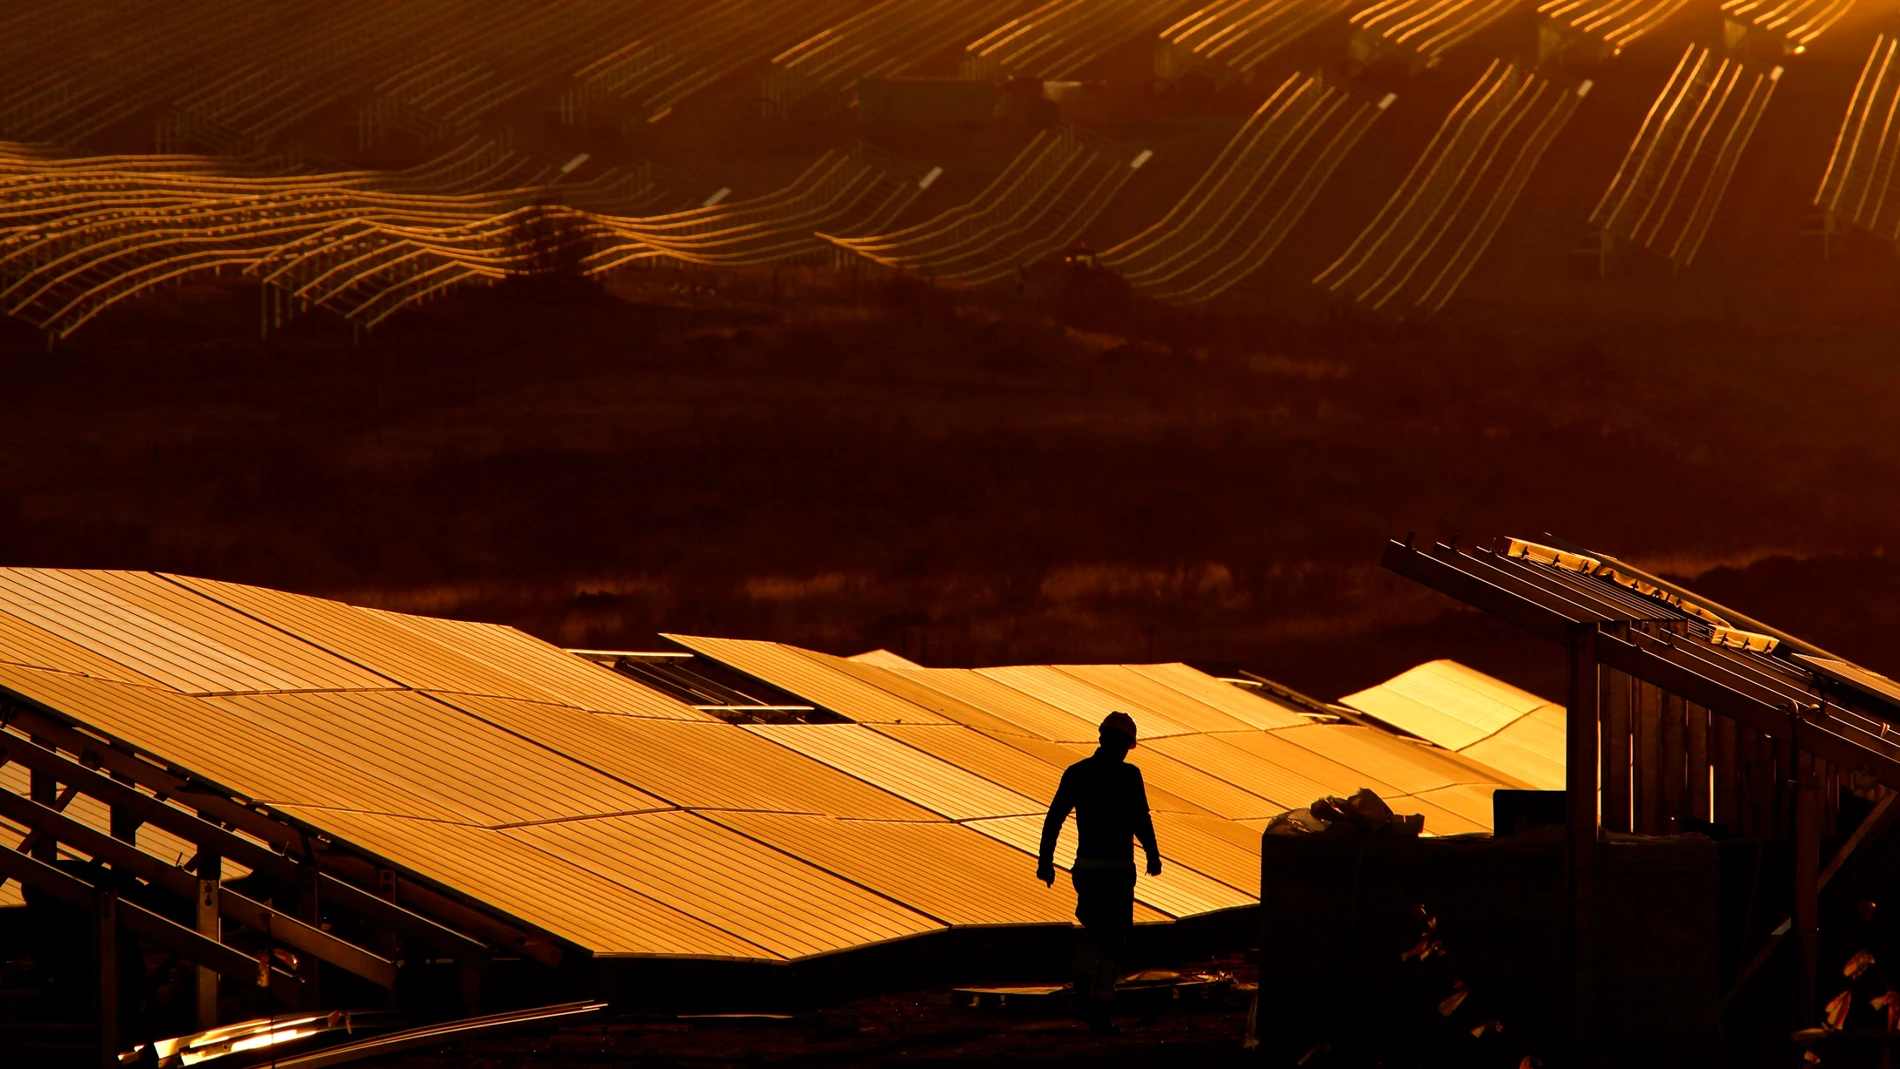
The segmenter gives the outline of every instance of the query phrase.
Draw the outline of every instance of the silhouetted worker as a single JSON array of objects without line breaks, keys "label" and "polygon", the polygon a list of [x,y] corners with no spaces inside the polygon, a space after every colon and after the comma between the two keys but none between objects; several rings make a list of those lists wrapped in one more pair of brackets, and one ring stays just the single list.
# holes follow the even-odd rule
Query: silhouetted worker
[{"label": "silhouetted worker", "polygon": [[1133,893],[1137,876],[1132,857],[1132,841],[1138,838],[1145,852],[1149,876],[1161,874],[1161,860],[1140,770],[1123,759],[1136,744],[1136,725],[1128,713],[1111,712],[1101,724],[1099,750],[1065,770],[1045,821],[1039,852],[1038,878],[1052,886],[1055,878],[1054,851],[1064,822],[1073,808],[1077,815],[1078,850],[1070,872],[1077,896],[1076,915],[1085,929],[1075,960],[1076,992],[1081,1015],[1097,1030],[1112,1030],[1110,1015],[1118,969],[1132,925]]}]

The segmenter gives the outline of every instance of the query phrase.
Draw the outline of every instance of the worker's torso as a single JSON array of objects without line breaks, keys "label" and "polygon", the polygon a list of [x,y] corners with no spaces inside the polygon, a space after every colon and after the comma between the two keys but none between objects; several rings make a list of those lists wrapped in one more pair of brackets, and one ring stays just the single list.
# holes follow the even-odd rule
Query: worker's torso
[{"label": "worker's torso", "polygon": [[1075,800],[1078,837],[1078,859],[1132,865],[1132,840],[1147,810],[1145,792],[1139,770],[1123,761],[1111,761],[1098,756],[1091,756],[1071,766],[1064,775]]}]

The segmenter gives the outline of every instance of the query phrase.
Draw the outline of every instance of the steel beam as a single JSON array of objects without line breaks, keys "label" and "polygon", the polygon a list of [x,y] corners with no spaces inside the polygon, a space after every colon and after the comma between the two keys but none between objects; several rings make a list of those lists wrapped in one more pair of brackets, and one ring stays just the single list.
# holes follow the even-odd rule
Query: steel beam
[{"label": "steel beam", "polygon": [[[1793,843],[1793,904],[1791,921],[1799,952],[1800,966],[1797,982],[1797,1000],[1798,1018],[1804,1025],[1813,1023],[1816,1006],[1816,984],[1818,975],[1820,810],[1814,757],[1808,753],[1799,753],[1794,760],[1795,784]],[[1793,735],[1796,742],[1805,731],[1798,731]]]},{"label": "steel beam", "polygon": [[[232,948],[208,939],[194,931],[130,902],[119,901],[116,907],[119,926],[164,950],[259,987],[263,972],[262,963]],[[90,912],[95,906],[95,888],[80,879],[30,856],[10,849],[0,849],[0,871],[73,907]]]},{"label": "steel beam", "polygon": [[0,710],[0,724],[15,724],[46,747],[61,749],[81,757],[83,765],[98,768],[186,805],[216,823],[236,828],[290,854],[304,854],[302,836],[268,816],[216,792],[192,783],[185,774],[174,772],[78,730],[45,711],[16,698]]},{"label": "steel beam", "polygon": [[1567,625],[1573,622],[1608,622],[1604,621],[1579,621],[1523,597],[1517,593],[1480,578],[1454,565],[1417,551],[1403,543],[1393,542],[1387,546],[1382,559],[1383,567],[1552,641],[1562,643],[1567,641]]},{"label": "steel beam", "polygon": [[119,1043],[119,991],[118,958],[119,901],[116,893],[105,889],[92,889],[91,894],[92,948],[94,956],[94,1003],[98,1064],[104,1069],[113,1069],[118,1065]]},{"label": "steel beam", "polygon": [[[195,926],[200,934],[213,941],[222,943],[222,926],[220,916],[221,863],[213,854],[208,865],[205,855],[201,853],[197,870],[197,894],[194,900]],[[200,966],[197,970],[195,989],[195,1013],[198,1030],[203,1031],[217,1026],[219,1004],[219,977],[215,970]]]},{"label": "steel beam", "polygon": [[[297,861],[82,766],[63,755],[0,732],[0,755],[65,782],[93,798],[137,812],[146,821],[217,855],[228,858],[276,881],[295,885],[308,862]],[[485,967],[492,953],[485,945],[388,900],[328,876],[320,876],[319,894],[329,903],[467,963]]]},{"label": "steel beam", "polygon": [[1649,603],[1634,607],[1623,603],[1621,587],[1607,587],[1600,591],[1572,586],[1548,571],[1490,552],[1463,553],[1443,544],[1432,547],[1434,556],[1448,561],[1495,585],[1519,591],[1523,596],[1577,619],[1599,619],[1608,623],[1626,623],[1655,618],[1655,606]]},{"label": "steel beam", "polygon": [[[1644,636],[1632,636],[1635,642],[1626,642],[1607,635],[1598,635],[1597,646],[1601,662],[1731,718],[1739,724],[1772,736],[1786,736],[1789,722],[1786,711],[1749,696],[1665,655],[1670,648]],[[1866,771],[1891,788],[1900,790],[1900,761],[1839,735],[1821,725],[1808,722],[1801,729],[1802,748],[1842,767]]]},{"label": "steel beam", "polygon": [[1568,643],[1568,683],[1566,727],[1566,763],[1567,859],[1570,912],[1568,938],[1571,984],[1572,1037],[1576,1051],[1585,1052],[1593,1046],[1597,994],[1594,901],[1598,859],[1599,821],[1598,812],[1597,755],[1600,670],[1595,657],[1597,624],[1571,624]]},{"label": "steel beam", "polygon": [[[200,882],[191,873],[162,861],[122,841],[8,791],[0,789],[0,815],[47,833],[96,859],[108,862],[116,869],[188,900],[196,901]],[[397,977],[394,964],[316,927],[313,917],[295,918],[227,888],[218,887],[218,913],[268,936],[272,939],[386,988],[393,988]]]}]

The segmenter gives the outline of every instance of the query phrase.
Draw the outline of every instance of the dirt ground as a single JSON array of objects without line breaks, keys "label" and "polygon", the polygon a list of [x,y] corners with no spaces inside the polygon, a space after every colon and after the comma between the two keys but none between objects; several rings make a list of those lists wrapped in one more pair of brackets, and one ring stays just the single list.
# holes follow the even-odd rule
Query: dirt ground
[{"label": "dirt ground", "polygon": [[1134,1067],[1256,1065],[1258,1060],[1242,1049],[1249,994],[1243,990],[1181,1009],[1135,1010],[1118,1018],[1119,1035],[1095,1035],[1056,1005],[1030,1010],[973,1009],[952,1005],[949,991],[862,1000],[787,1018],[719,1018],[631,1020],[466,1042],[375,1063],[393,1069],[500,1069],[526,1065],[579,1069],[723,1069],[727,1067],[807,1067],[999,1065]]}]

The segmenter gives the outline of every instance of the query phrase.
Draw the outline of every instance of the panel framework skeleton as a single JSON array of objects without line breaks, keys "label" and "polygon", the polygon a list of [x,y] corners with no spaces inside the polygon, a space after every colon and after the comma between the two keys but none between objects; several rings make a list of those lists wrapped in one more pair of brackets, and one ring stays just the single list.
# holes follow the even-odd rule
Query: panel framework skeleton
[{"label": "panel framework skeleton", "polygon": [[[1573,950],[1580,970],[1587,970],[1591,945],[1588,874],[1601,832],[1676,833],[1696,826],[1695,821],[1720,821],[1747,835],[1791,834],[1795,851],[1792,928],[1801,957],[1799,997],[1810,1011],[1816,964],[1820,841],[1833,816],[1824,800],[1849,778],[1900,792],[1900,747],[1890,734],[1900,706],[1879,690],[1831,679],[1790,657],[1733,645],[1724,626],[1691,594],[1610,557],[1574,556],[1567,564],[1441,544],[1419,551],[1409,541],[1389,543],[1382,562],[1389,569],[1566,647],[1572,668],[1568,717],[1571,860],[1578,884],[1573,885]],[[1591,977],[1582,975],[1576,995],[1580,1029],[1588,1019]],[[1777,635],[1781,652],[1826,653]]]}]

